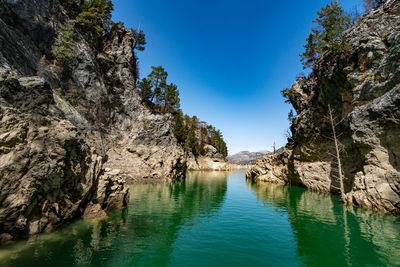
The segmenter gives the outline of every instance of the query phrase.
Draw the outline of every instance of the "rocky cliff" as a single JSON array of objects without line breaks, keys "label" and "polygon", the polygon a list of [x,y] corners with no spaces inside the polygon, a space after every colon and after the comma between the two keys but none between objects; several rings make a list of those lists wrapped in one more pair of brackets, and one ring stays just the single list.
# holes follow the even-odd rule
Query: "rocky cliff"
[{"label": "rocky cliff", "polygon": [[400,215],[400,35],[400,1],[387,0],[376,8],[362,15],[358,22],[346,32],[346,37],[351,47],[350,51],[344,54],[331,51],[323,55],[317,60],[309,77],[299,77],[288,92],[290,101],[298,114],[291,127],[292,136],[289,141],[285,152],[271,156],[256,163],[247,173],[247,178],[293,183],[314,190],[339,194],[339,178],[336,158],[331,155],[335,153],[332,138],[332,128],[327,118],[329,105],[331,106],[337,119],[336,131],[340,133],[339,140],[343,145],[341,159],[343,166],[345,199],[348,203]]},{"label": "rocky cliff", "polygon": [[[120,208],[127,204],[129,193],[126,181],[146,179],[168,179],[183,178],[187,168],[195,169],[208,168],[210,159],[206,157],[206,164],[178,143],[173,133],[172,114],[156,114],[143,105],[136,89],[137,71],[137,60],[133,49],[134,35],[121,24],[116,22],[99,38],[85,28],[78,17],[83,1],[69,0],[64,1],[50,0],[0,0],[0,216],[0,241],[12,240],[52,229],[81,216],[90,217],[104,215],[104,211]],[[57,57],[55,47],[63,37],[64,62]],[[217,161],[223,165],[226,161],[218,157]],[[70,56],[65,49],[71,49]]]}]

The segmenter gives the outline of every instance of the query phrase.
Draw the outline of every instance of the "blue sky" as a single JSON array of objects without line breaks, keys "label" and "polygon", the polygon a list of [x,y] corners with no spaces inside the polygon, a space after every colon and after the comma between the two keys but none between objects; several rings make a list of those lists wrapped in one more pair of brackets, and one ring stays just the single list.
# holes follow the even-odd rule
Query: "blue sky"
[{"label": "blue sky", "polygon": [[[114,0],[113,20],[125,22],[125,26],[144,29],[148,43],[144,52],[138,52],[140,76],[145,77],[151,70],[151,66],[163,66],[169,74],[168,81],[177,84],[180,91],[181,107],[184,113],[196,116],[221,130],[227,143],[230,155],[243,150],[257,151],[266,149],[270,150],[275,140],[278,148],[286,143],[285,132],[289,127],[287,116],[291,106],[285,103],[280,94],[280,90],[291,85],[298,73],[303,72],[298,56],[302,51],[302,46],[312,26],[312,21],[316,16],[316,11],[331,1],[321,0],[298,1],[236,0],[208,0],[196,1],[170,0]],[[357,5],[361,11],[361,0],[341,0],[340,2],[346,11]]]}]

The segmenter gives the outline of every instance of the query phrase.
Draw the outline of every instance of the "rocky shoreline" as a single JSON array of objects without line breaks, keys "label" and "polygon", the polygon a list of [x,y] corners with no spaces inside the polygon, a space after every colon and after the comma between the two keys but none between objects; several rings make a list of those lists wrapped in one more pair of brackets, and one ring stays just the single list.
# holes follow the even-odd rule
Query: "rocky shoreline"
[{"label": "rocky shoreline", "polygon": [[345,201],[350,204],[394,214],[400,216],[400,53],[400,5],[398,1],[389,0],[361,16],[360,20],[345,33],[351,49],[346,55],[330,51],[318,59],[309,77],[299,77],[287,92],[290,102],[298,114],[291,127],[292,137],[288,139],[285,152],[268,156],[258,161],[247,171],[248,179],[295,184],[313,190],[340,194],[337,161],[334,155],[333,141],[328,137],[332,132],[332,127],[326,119],[328,112],[328,104],[332,106],[338,119],[337,132],[341,133],[338,139],[343,146],[341,157],[343,168]]}]

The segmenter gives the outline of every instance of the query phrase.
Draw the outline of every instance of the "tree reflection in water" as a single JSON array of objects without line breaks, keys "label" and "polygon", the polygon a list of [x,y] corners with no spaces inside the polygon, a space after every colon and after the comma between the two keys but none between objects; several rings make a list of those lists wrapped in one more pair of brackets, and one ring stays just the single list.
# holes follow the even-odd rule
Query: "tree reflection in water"
[{"label": "tree reflection in water", "polygon": [[266,205],[275,207],[278,212],[287,212],[297,243],[297,249],[298,255],[305,264],[312,265],[337,266],[355,265],[360,266],[368,265],[373,266],[400,265],[400,219],[391,215],[387,215],[364,209],[342,204],[339,197],[323,193],[310,191],[294,186],[246,181],[248,185],[256,194],[258,199]]},{"label": "tree reflection in water", "polygon": [[238,171],[231,175],[225,172],[192,172],[185,181],[159,183],[131,184],[131,202],[127,209],[110,213],[106,218],[89,221],[77,221],[64,228],[0,250],[0,266],[176,266],[189,265],[208,266],[242,265],[257,266],[294,266],[304,264],[314,266],[346,266],[350,265],[363,266],[391,266],[400,265],[400,218],[342,204],[339,197],[305,190],[294,186],[245,182],[244,171]]},{"label": "tree reflection in water", "polygon": [[131,266],[132,264],[142,266],[163,266],[168,264],[174,241],[180,228],[196,224],[200,220],[212,216],[216,213],[223,203],[227,189],[227,172],[191,172],[186,180],[161,183],[138,183],[130,185],[131,201],[128,208],[108,214],[108,217],[103,219],[79,221],[55,232],[42,235],[27,242],[21,242],[11,247],[0,250],[0,262],[6,266],[102,266],[106,265],[119,266]]}]

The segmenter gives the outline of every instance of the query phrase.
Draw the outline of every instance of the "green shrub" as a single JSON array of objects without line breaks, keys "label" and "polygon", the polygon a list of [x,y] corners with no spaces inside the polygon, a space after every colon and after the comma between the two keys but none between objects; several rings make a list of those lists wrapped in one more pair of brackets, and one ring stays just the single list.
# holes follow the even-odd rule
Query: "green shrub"
[{"label": "green shrub", "polygon": [[390,53],[398,55],[396,54],[400,54],[400,47],[396,46],[394,46],[390,49]]},{"label": "green shrub", "polygon": [[72,27],[67,27],[61,26],[60,29],[58,36],[52,50],[59,65],[64,66],[66,65],[72,60],[73,56],[73,48],[75,45],[74,39],[75,35],[74,31]]},{"label": "green shrub", "polygon": [[78,103],[78,94],[79,96],[77,88],[70,88],[66,95],[66,99],[73,105],[76,106]]},{"label": "green shrub", "polygon": [[282,96],[285,98],[285,103],[290,103],[292,99],[298,97],[302,97],[301,93],[295,92],[289,88],[285,88],[280,91]]}]

